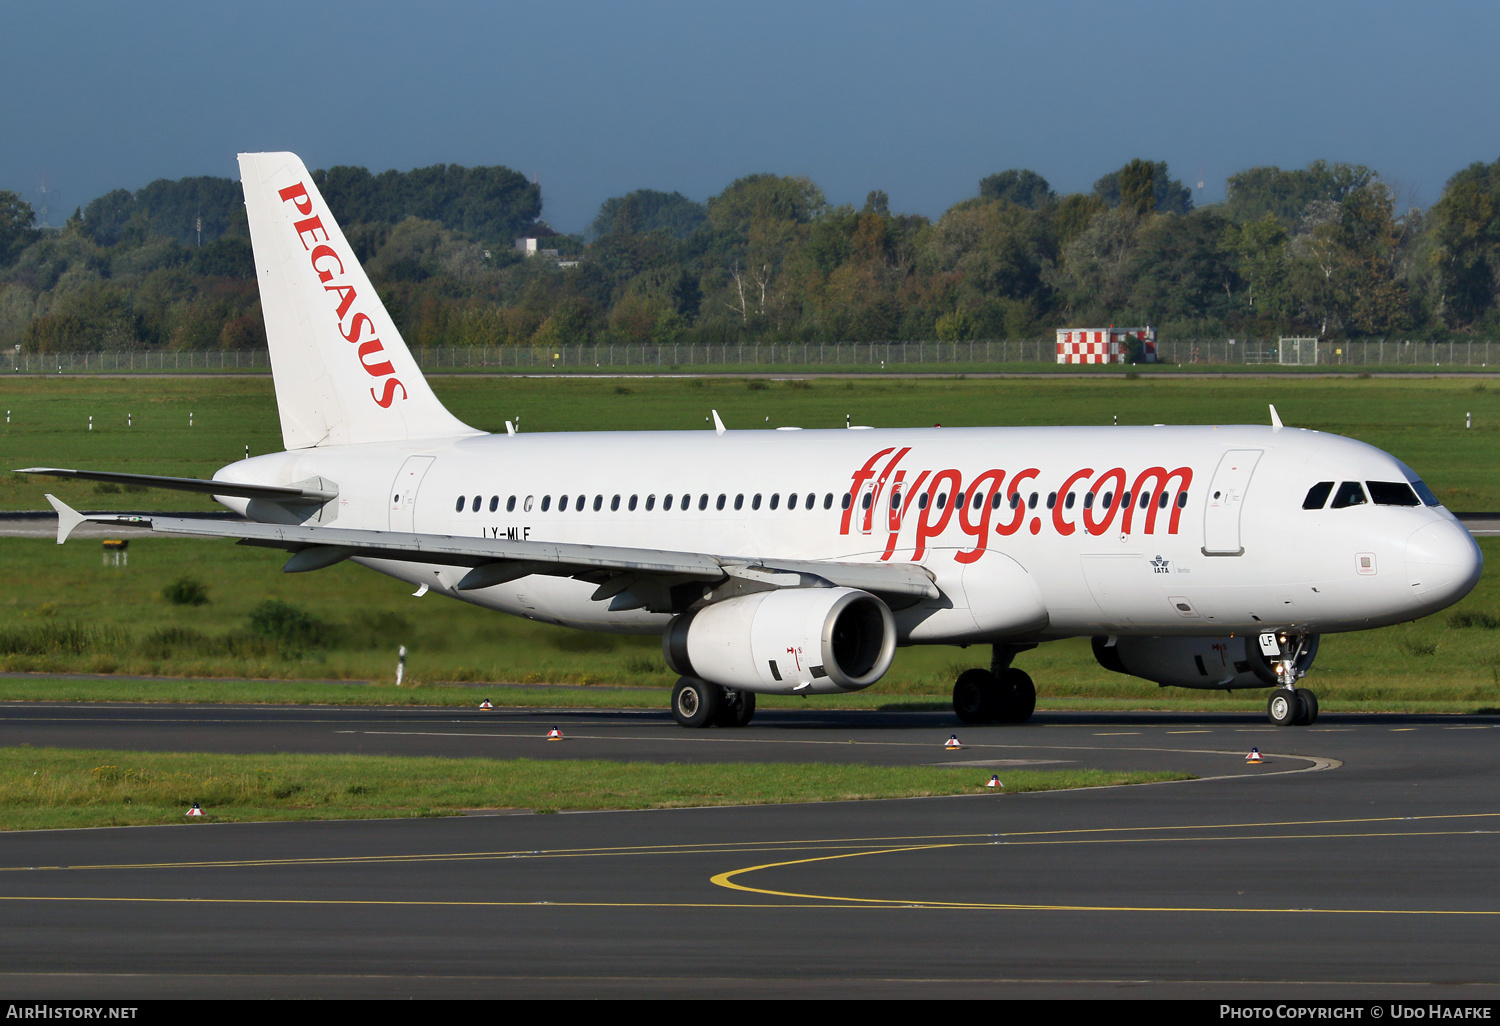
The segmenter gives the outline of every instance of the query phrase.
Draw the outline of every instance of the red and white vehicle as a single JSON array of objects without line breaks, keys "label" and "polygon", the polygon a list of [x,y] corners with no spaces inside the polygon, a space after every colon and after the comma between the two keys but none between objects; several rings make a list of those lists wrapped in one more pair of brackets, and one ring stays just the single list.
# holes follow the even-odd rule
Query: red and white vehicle
[{"label": "red and white vehicle", "polygon": [[299,159],[288,152],[240,156],[286,451],[231,463],[207,481],[40,467],[31,472],[200,490],[249,519],[237,525],[178,517],[82,516],[59,501],[59,543],[84,519],[123,521],[155,532],[229,537],[289,551],[286,572],[312,571],[347,559],[443,595],[531,619],[588,630],[661,635],[667,661],[680,675],[672,710],[683,726],[747,724],[758,693],[840,693],[876,684],[900,644],[992,645],[991,664],[962,673],[954,685],[954,708],[964,721],[1025,721],[1036,700],[1031,678],[1011,664],[1017,654],[1053,639],[1090,636],[1103,666],[1165,684],[1195,688],[1273,688],[1269,716],[1281,725],[1315,718],[1316,698],[1298,686],[1324,633],[1362,630],[1425,616],[1458,600],[1477,583],[1482,559],[1473,538],[1402,462],[1349,438],[1280,426],[795,430],[724,430],[678,433],[485,434],[458,421],[436,399]]}]

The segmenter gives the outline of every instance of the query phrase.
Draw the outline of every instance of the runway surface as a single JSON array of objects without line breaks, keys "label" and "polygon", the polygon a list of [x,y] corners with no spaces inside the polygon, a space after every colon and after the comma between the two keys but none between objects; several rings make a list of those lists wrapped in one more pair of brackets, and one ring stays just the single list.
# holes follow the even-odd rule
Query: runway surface
[{"label": "runway surface", "polygon": [[[13,996],[904,996],[1497,999],[1500,995],[1500,887],[1494,882],[1500,836],[1499,719],[1325,715],[1313,728],[1276,730],[1253,716],[1048,714],[1023,727],[958,728],[943,714],[772,711],[743,731],[684,732],[656,713],[378,710],[11,704],[0,706],[0,743],[237,751],[353,751],[456,756],[969,763],[982,775],[991,764],[1182,767],[1209,779],[1185,783],[1018,795],[720,809],[258,825],[212,824],[0,835],[0,989]],[[1251,744],[1270,756],[1259,768],[1243,764]],[[955,731],[968,747],[950,754],[940,744]],[[541,740],[554,723],[569,740]]]}]

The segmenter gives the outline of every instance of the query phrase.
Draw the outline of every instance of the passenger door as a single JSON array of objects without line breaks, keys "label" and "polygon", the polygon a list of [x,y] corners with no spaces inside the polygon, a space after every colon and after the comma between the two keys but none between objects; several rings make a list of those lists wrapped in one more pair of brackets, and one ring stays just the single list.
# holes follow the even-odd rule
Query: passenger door
[{"label": "passenger door", "polygon": [[1244,497],[1254,470],[1263,450],[1228,450],[1221,459],[1209,486],[1205,510],[1203,554],[1213,556],[1238,556],[1245,552],[1241,543],[1241,514]]}]

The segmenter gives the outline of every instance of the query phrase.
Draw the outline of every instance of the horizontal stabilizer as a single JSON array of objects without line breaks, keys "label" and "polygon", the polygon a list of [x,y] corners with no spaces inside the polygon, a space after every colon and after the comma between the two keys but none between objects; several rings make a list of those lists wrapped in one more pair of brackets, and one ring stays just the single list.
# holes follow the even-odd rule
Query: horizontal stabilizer
[{"label": "horizontal stabilizer", "polygon": [[73,509],[53,495],[47,493],[46,498],[58,514],[59,520],[57,544],[63,545],[74,529],[89,519],[87,516]]},{"label": "horizontal stabilizer", "polygon": [[37,467],[18,470],[17,473],[42,474],[61,478],[93,481],[210,494],[260,499],[277,502],[301,502],[322,504],[337,499],[338,490],[293,486],[274,486],[201,479],[56,468]]}]

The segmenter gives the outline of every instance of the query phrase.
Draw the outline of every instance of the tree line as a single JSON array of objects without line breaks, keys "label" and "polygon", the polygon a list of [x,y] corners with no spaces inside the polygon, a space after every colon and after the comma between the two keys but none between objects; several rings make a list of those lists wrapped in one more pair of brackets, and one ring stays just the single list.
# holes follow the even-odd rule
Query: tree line
[{"label": "tree line", "polygon": [[[836,205],[807,177],[747,174],[701,204],[678,194],[642,188],[605,201],[585,233],[560,235],[543,221],[540,188],[510,168],[442,165],[403,173],[336,166],[313,175],[409,343],[420,346],[573,343],[949,340],[1040,336],[1062,326],[1153,324],[1161,337],[1312,335],[1331,338],[1492,335],[1500,323],[1500,161],[1456,172],[1429,210],[1406,205],[1370,167],[1317,161],[1304,168],[1253,167],[1228,178],[1226,202],[1199,206],[1165,163],[1136,159],[1102,176],[1088,193],[1058,194],[1042,176],[1025,168],[996,172],[936,220],[892,211],[886,192],[871,190],[862,206]],[[0,191],[0,346],[47,352],[142,348],[251,348],[265,345],[240,187],[234,180],[200,176],[110,192],[76,211],[61,229],[42,229],[17,193]],[[518,236],[537,236],[562,259],[521,256],[511,243]]]}]

